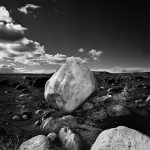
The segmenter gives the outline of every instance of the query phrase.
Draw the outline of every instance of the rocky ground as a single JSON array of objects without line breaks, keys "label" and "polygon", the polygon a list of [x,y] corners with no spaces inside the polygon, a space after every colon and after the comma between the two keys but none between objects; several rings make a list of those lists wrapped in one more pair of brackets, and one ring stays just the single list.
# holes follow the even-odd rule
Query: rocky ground
[{"label": "rocky ground", "polygon": [[146,135],[150,136],[150,73],[136,73],[112,74],[105,72],[94,72],[94,74],[98,83],[96,91],[79,107],[72,113],[68,115],[63,115],[58,109],[54,109],[53,107],[48,105],[44,98],[44,86],[46,81],[51,75],[6,75],[1,75],[0,78],[0,149],[17,150],[21,143],[37,135],[44,135],[39,138],[45,141],[45,137],[47,136],[49,140],[45,143],[46,146],[49,141],[50,149],[59,150],[69,147],[63,137],[65,133],[69,133],[71,135],[75,135],[76,143],[83,146],[79,149],[85,149],[89,150],[94,143],[100,133],[104,130],[121,126],[125,126],[137,130]]}]

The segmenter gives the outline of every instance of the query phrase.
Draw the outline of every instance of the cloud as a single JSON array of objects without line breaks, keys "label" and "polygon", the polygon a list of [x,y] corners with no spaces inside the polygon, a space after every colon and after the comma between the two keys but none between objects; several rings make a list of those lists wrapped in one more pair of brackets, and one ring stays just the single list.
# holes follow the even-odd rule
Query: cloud
[{"label": "cloud", "polygon": [[[58,53],[54,55],[48,54],[45,50],[44,46],[37,42],[26,38],[24,34],[25,30],[27,30],[27,28],[25,28],[18,24],[13,23],[15,22],[9,22],[13,20],[11,18],[10,21],[5,22],[0,22],[0,60],[2,64],[4,61],[8,63],[9,61],[10,65],[2,65],[1,68],[1,72],[25,72],[29,71],[32,72],[30,68],[32,68],[32,66],[51,65],[57,66],[65,63],[67,58],[68,58],[66,55]],[[87,58],[74,57],[78,59],[80,59],[83,63],[87,62]],[[26,5],[27,6],[25,10],[28,11],[29,6],[33,9],[39,8],[40,7],[35,7],[32,5]],[[17,68],[18,63],[20,65],[24,64],[24,68]],[[38,72],[49,72],[49,70],[45,70],[39,69]],[[9,17],[10,17],[8,10],[7,12]]]},{"label": "cloud", "polygon": [[12,65],[10,65],[0,64],[0,73],[13,73],[15,70]]},{"label": "cloud", "polygon": [[120,67],[116,67],[118,66],[111,68],[102,68],[104,69],[96,68],[92,68],[92,71],[106,71],[112,73],[127,73],[142,72],[150,72],[150,68],[135,67],[126,67],[128,68]]},{"label": "cloud", "polygon": [[55,55],[51,55],[46,53],[43,45],[39,45],[41,44],[25,38],[21,40],[16,42],[10,43],[4,43],[0,42],[0,59],[7,60],[12,60],[12,61],[28,65],[33,66],[39,65],[43,63],[44,64],[56,64],[60,65],[64,63],[67,57],[66,55],[60,54],[59,53]]},{"label": "cloud", "polygon": [[79,48],[78,52],[83,53],[85,50],[83,48]]},{"label": "cloud", "polygon": [[26,28],[25,28],[18,24],[9,23],[5,24],[1,22],[0,23],[0,40],[3,41],[9,42],[12,41],[16,41],[22,39],[24,36],[24,31],[28,29]]},{"label": "cloud", "polygon": [[18,12],[19,11],[25,14],[26,15],[30,14],[35,10],[41,8],[40,6],[32,4],[26,4],[26,5],[20,8],[18,8]]},{"label": "cloud", "polygon": [[90,54],[92,59],[96,61],[99,61],[100,55],[104,52],[100,51],[98,51],[93,49],[89,51],[89,55]]},{"label": "cloud", "polygon": [[72,59],[76,59],[82,62],[83,63],[87,63],[88,59],[86,58],[77,57],[71,56],[72,57],[67,57],[66,60]]},{"label": "cloud", "polygon": [[128,73],[141,72],[150,72],[150,68],[146,68],[136,67],[131,67],[127,68],[119,67],[115,67],[111,69],[111,72],[116,73]]},{"label": "cloud", "polygon": [[3,21],[8,23],[13,22],[13,20],[10,16],[10,15],[8,11],[4,6],[0,6],[0,21]]}]

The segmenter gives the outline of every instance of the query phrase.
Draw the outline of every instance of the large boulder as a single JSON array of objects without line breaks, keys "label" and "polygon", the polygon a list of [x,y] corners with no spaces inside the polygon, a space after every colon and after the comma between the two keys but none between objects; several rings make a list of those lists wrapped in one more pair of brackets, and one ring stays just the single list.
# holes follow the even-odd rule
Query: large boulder
[{"label": "large boulder", "polygon": [[45,88],[45,92],[44,94],[46,99],[48,103],[54,107],[58,107],[61,111],[63,113],[69,113],[73,111],[82,103],[95,91],[96,87],[96,81],[93,74],[81,60],[73,58],[69,58],[64,65],[62,65],[60,69],[46,82]]},{"label": "large boulder", "polygon": [[103,131],[98,137],[92,147],[91,150],[130,150],[128,149],[137,150],[149,150],[150,148],[150,138],[147,136],[143,134],[138,131],[129,128],[124,126],[120,126],[116,128],[113,128]]},{"label": "large boulder", "polygon": [[32,138],[27,141],[23,142],[19,148],[19,150],[50,150],[50,143],[48,139],[45,135],[39,135],[37,136],[36,136]]}]

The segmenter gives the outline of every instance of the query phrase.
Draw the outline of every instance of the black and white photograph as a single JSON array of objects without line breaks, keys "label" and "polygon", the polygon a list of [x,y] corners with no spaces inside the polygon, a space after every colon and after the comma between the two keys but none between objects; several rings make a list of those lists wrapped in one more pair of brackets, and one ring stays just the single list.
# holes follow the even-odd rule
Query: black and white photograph
[{"label": "black and white photograph", "polygon": [[145,0],[141,1],[125,0],[42,0],[0,0],[0,150],[150,150],[150,2]]}]

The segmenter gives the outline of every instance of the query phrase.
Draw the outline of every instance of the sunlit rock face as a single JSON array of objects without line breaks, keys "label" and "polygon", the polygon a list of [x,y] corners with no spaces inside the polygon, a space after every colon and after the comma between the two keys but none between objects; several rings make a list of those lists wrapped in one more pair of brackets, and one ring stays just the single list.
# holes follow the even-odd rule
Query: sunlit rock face
[{"label": "sunlit rock face", "polygon": [[48,80],[45,86],[45,94],[44,92],[45,98],[49,104],[60,109],[62,113],[69,113],[73,111],[81,104],[95,91],[96,87],[96,81],[93,74],[81,60],[73,58],[69,58],[64,65],[62,65],[60,69]]}]

